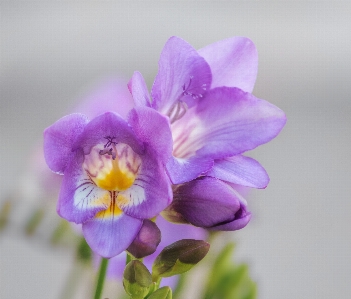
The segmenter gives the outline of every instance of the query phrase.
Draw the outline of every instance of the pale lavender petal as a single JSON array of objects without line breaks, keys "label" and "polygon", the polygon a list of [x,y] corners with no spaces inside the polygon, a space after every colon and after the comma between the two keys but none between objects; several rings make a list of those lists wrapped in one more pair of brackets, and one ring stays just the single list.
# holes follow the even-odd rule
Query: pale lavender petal
[{"label": "pale lavender petal", "polygon": [[[214,159],[219,159],[236,155],[252,149],[273,139],[281,130],[285,124],[286,120],[284,112],[275,106],[237,88],[220,87],[209,91],[204,99],[191,109],[179,120],[174,124],[178,129],[173,132],[174,140],[174,146],[179,155],[186,156],[195,152],[198,155],[211,157]],[[189,126],[194,129],[188,130]],[[182,130],[186,132],[181,134]]]},{"label": "pale lavender petal", "polygon": [[212,158],[204,157],[200,157],[194,156],[190,158],[180,158],[172,157],[168,162],[166,166],[168,175],[169,175],[170,179],[173,184],[178,184],[182,183],[187,182],[196,178],[200,175],[208,171],[212,167],[214,162]]},{"label": "pale lavender petal", "polygon": [[263,167],[255,160],[251,158],[240,155],[235,156],[231,157],[220,160],[215,160],[214,166],[210,170],[206,175],[213,177],[232,183],[249,187],[258,188],[265,188],[269,182],[269,178],[267,173]]},{"label": "pale lavender petal", "polygon": [[196,226],[208,228],[212,227],[224,222],[234,220],[234,215],[240,208],[240,197],[237,192],[222,181],[209,177],[204,177],[185,184],[181,185],[174,190],[174,198],[172,203],[166,210],[174,211],[181,214],[188,222]]},{"label": "pale lavender petal", "polygon": [[103,113],[111,111],[117,112],[122,118],[126,118],[127,114],[134,106],[133,99],[128,89],[127,85],[127,81],[117,77],[111,77],[103,80],[91,89],[88,94],[84,96],[80,99],[79,104],[74,107],[72,111],[81,113],[87,115],[89,119],[92,119]]},{"label": "pale lavender petal", "polygon": [[114,137],[117,142],[126,144],[130,146],[133,150],[135,152],[139,154],[143,152],[143,147],[142,143],[138,140],[133,131],[126,121],[119,116],[119,115],[112,112],[107,112],[95,118],[86,125],[83,132],[76,141],[74,145],[74,149],[79,148],[83,148],[85,154],[90,154],[91,148],[100,143],[106,143],[106,136]]},{"label": "pale lavender petal", "polygon": [[129,90],[133,97],[134,101],[136,107],[150,107],[151,105],[150,97],[149,92],[143,77],[141,73],[136,71],[133,75],[128,84],[128,86]]},{"label": "pale lavender petal", "polygon": [[136,237],[127,249],[127,251],[131,253],[134,257],[139,258],[143,258],[146,256],[153,254],[156,250],[161,240],[161,231],[154,222],[148,219],[144,219],[143,224],[139,232]]},{"label": "pale lavender petal", "polygon": [[64,174],[57,205],[57,211],[59,215],[69,221],[77,223],[82,223],[91,218],[94,217],[97,212],[104,210],[109,206],[111,199],[110,192],[99,188],[95,185],[82,167],[82,163],[77,163],[82,158],[74,157],[77,159],[72,159]]},{"label": "pale lavender petal", "polygon": [[165,164],[169,159],[172,155],[173,145],[172,134],[171,132],[168,118],[162,115],[155,110],[151,108],[143,107],[132,109],[128,117],[128,121],[138,138],[145,144],[146,150],[148,155],[152,155],[158,160]]},{"label": "pale lavender petal", "polygon": [[142,220],[131,217],[122,213],[106,213],[106,216],[101,211],[99,215],[85,222],[82,227],[84,236],[91,249],[98,254],[106,258],[110,258],[119,254],[125,250],[132,242],[138,233],[142,225]]},{"label": "pale lavender petal", "polygon": [[212,74],[212,81],[211,88],[224,86],[231,87],[236,87],[248,92],[252,92],[256,79],[258,67],[258,57],[256,47],[250,39],[243,37],[232,37],[209,45],[203,48],[198,51],[201,56],[204,57],[207,62],[210,66]]},{"label": "pale lavender petal", "polygon": [[72,154],[72,147],[74,143],[77,138],[83,131],[88,121],[87,116],[80,114],[70,114],[60,119],[44,131],[44,154],[46,162],[51,170],[59,174],[63,174],[66,168]]},{"label": "pale lavender petal", "polygon": [[186,101],[189,107],[195,100],[200,99],[204,95],[211,84],[211,71],[209,66],[203,57],[201,57],[193,47],[183,40],[177,37],[171,37],[165,45],[162,51],[159,62],[159,70],[152,88],[153,107],[162,113],[167,114],[171,108],[178,100]]},{"label": "pale lavender petal", "polygon": [[119,193],[117,203],[120,208],[127,214],[133,217],[139,218],[141,219],[152,218],[159,214],[164,209],[168,206],[172,199],[172,191],[170,182],[165,172],[164,167],[158,160],[148,156],[142,157],[142,161],[139,172],[133,185],[126,190]]}]

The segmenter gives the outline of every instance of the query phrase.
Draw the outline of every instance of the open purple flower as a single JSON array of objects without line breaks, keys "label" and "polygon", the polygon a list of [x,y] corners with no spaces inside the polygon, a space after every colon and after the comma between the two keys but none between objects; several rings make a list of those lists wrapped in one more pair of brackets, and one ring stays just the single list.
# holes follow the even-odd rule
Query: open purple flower
[{"label": "open purple flower", "polygon": [[[140,73],[135,72],[129,84],[129,88],[137,106],[150,106],[170,118],[173,141],[173,158],[167,163],[167,171],[173,183],[177,184],[189,181],[208,171],[222,159],[239,155],[271,140],[279,133],[286,121],[283,111],[273,105],[250,94],[254,86],[257,72],[257,53],[254,45],[249,39],[241,37],[230,38],[208,46],[198,51],[179,37],[171,37],[164,47],[159,62],[159,70],[151,91],[152,99],[149,95],[146,85]],[[248,161],[243,158],[241,163]],[[227,164],[231,163],[229,158]]]},{"label": "open purple flower", "polygon": [[128,122],[115,113],[107,112],[90,121],[83,114],[72,114],[62,118],[44,131],[44,152],[46,161],[51,170],[64,175],[57,207],[58,214],[69,221],[82,224],[83,233],[90,247],[97,253],[105,257],[112,257],[122,252],[130,245],[137,235],[142,225],[144,219],[155,217],[170,203],[172,197],[169,180],[165,172],[164,166],[171,156],[172,144],[168,119],[149,108],[135,108],[128,114]]},{"label": "open purple flower", "polygon": [[[168,211],[176,212],[188,222],[201,226],[215,229],[232,230],[244,227],[251,218],[246,209],[246,204],[227,183],[257,188],[265,188],[270,180],[263,167],[255,160],[242,155],[243,153],[269,141],[278,135],[286,121],[284,112],[275,106],[251,94],[257,76],[257,54],[255,46],[249,39],[242,37],[235,37],[220,41],[197,51],[185,41],[177,37],[171,37],[163,48],[159,62],[159,70],[154,82],[150,96],[141,73],[135,72],[128,85],[136,106],[151,107],[170,118],[173,141],[173,154],[167,165],[167,172],[174,186],[174,200]],[[220,211],[209,208],[218,205],[231,215],[223,219]],[[211,217],[213,223],[203,223],[202,218]],[[209,177],[202,181],[196,178],[204,175]],[[225,202],[216,200],[221,197]]]}]

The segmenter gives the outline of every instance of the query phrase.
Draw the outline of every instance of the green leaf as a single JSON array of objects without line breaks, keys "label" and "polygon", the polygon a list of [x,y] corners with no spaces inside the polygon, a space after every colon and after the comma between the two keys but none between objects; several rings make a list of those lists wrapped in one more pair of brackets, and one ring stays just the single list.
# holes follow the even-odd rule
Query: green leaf
[{"label": "green leaf", "polygon": [[155,260],[152,267],[152,271],[153,281],[157,281],[159,277],[167,277],[183,273],[189,270],[206,256],[210,246],[210,244],[204,241],[200,240],[187,239],[183,239],[172,244],[164,248]]},{"label": "green leaf", "polygon": [[143,299],[147,295],[152,284],[152,278],[150,273],[143,263],[137,260],[131,260],[127,265],[124,271],[123,278],[123,283],[126,293],[134,299]]},{"label": "green leaf", "polygon": [[257,294],[256,285],[249,276],[248,266],[245,264],[236,265],[232,260],[233,256],[234,244],[229,242],[221,251],[214,262],[208,278],[208,281],[205,292],[204,299],[255,299]]},{"label": "green leaf", "polygon": [[172,291],[170,287],[166,286],[157,290],[148,297],[148,299],[172,299]]}]

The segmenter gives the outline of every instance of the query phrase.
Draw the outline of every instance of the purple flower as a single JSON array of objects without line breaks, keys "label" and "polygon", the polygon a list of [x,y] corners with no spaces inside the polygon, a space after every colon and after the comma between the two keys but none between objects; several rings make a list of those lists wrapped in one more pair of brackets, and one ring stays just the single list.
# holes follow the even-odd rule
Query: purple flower
[{"label": "purple flower", "polygon": [[[173,141],[173,158],[167,163],[167,170],[173,183],[177,184],[189,181],[208,171],[222,159],[239,155],[273,139],[280,131],[286,122],[284,112],[273,105],[250,94],[253,88],[257,72],[257,52],[252,42],[248,38],[236,37],[215,43],[197,51],[183,40],[177,37],[171,37],[163,48],[159,63],[159,70],[151,91],[152,101],[149,95],[144,81],[140,73],[136,72],[129,83],[129,87],[137,106],[150,106],[170,118]],[[227,164],[231,163],[229,159]]]},{"label": "purple flower", "polygon": [[172,197],[169,180],[165,172],[164,166],[171,156],[172,146],[171,136],[168,119],[150,108],[138,107],[130,111],[127,121],[117,114],[112,112],[107,112],[89,121],[85,115],[79,114],[71,114],[62,118],[44,131],[44,152],[46,161],[51,170],[64,176],[59,196],[57,210],[60,216],[75,223],[82,223],[83,234],[91,248],[97,253],[105,257],[112,257],[122,252],[130,245],[137,235],[142,225],[144,219],[155,217],[170,203]]},{"label": "purple flower", "polygon": [[[243,153],[269,141],[278,135],[286,121],[284,112],[275,106],[251,94],[257,76],[257,53],[254,44],[247,38],[235,37],[220,41],[197,51],[190,45],[178,37],[171,37],[163,48],[159,62],[159,70],[154,82],[150,96],[140,73],[135,72],[128,85],[136,106],[151,107],[170,118],[173,141],[173,154],[167,165],[167,172],[174,186],[174,201],[167,211],[173,211],[174,219],[213,229],[233,230],[245,226],[250,218],[250,214],[246,209],[246,202],[227,184],[234,184],[248,187],[265,188],[270,180],[263,167],[254,159],[243,156]],[[222,217],[223,210],[231,217]],[[171,219],[173,213],[168,213],[167,218]],[[198,176],[207,176],[204,180]],[[218,205],[218,209],[210,208]]]}]

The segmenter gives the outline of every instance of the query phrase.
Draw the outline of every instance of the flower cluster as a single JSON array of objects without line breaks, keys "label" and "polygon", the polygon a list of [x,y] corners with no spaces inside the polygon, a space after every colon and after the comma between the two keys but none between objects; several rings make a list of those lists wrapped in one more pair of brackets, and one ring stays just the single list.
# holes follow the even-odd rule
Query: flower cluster
[{"label": "flower cluster", "polygon": [[62,118],[44,131],[44,150],[46,162],[52,171],[64,175],[57,208],[59,215],[68,220],[82,224],[84,236],[93,250],[104,257],[113,257],[130,247],[137,253],[141,231],[157,243],[159,231],[147,221],[161,213],[167,220],[178,223],[186,223],[212,230],[236,230],[245,226],[251,218],[245,201],[232,185],[263,188],[268,184],[269,178],[263,167],[256,161],[241,154],[269,141],[277,135],[285,124],[285,115],[278,107],[251,95],[257,73],[257,54],[253,43],[246,38],[236,37],[221,41],[197,51],[182,39],[173,36],[167,42],[161,54],[158,72],[150,94],[140,72],[134,73],[128,85],[134,101],[134,107],[122,115],[114,111],[105,112],[90,120],[86,115],[75,113]]}]

